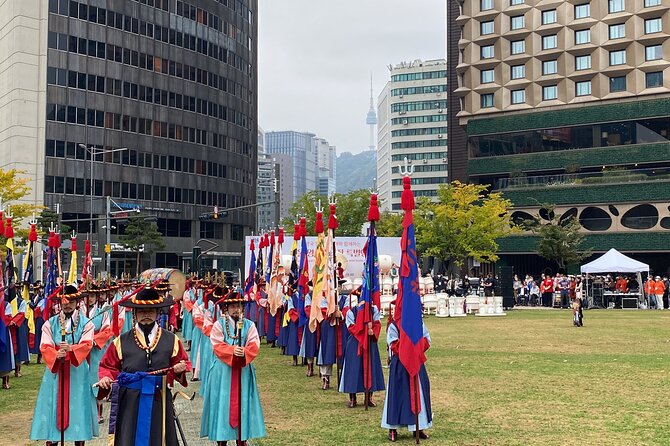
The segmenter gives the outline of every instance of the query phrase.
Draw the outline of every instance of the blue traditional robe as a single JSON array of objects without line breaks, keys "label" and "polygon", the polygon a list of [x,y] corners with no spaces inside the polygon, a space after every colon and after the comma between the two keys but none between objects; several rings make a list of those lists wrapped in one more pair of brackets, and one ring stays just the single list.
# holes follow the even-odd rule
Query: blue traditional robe
[{"label": "blue traditional robe", "polygon": [[[318,352],[317,365],[322,366],[332,365],[336,363],[338,352],[338,335],[339,325],[334,325],[334,320],[327,317],[324,313],[324,318],[320,324],[319,348]],[[325,313],[323,309],[327,309],[327,299],[324,297],[321,302],[319,310]]]},{"label": "blue traditional robe", "polygon": [[[386,394],[381,422],[382,427],[388,429],[398,429],[406,426],[410,432],[414,432],[416,428],[416,415],[412,412],[410,394],[409,375],[395,352],[392,356],[389,370],[388,389]],[[419,385],[420,411],[418,415],[419,430],[430,428],[432,424],[432,413],[430,399],[430,386],[424,363],[422,364],[419,373]],[[393,351],[394,344],[399,338],[398,330],[395,321],[389,325],[387,332],[387,343]],[[423,335],[430,345],[430,336],[425,325],[423,325]]]},{"label": "blue traditional robe", "polygon": [[290,356],[297,356],[300,351],[300,346],[298,342],[298,322],[299,318],[298,311],[298,302],[299,298],[297,292],[288,299],[287,306],[288,321],[287,322],[287,345],[286,343],[284,354]]},{"label": "blue traditional robe", "polygon": [[204,309],[203,336],[200,345],[199,363],[198,367],[200,372],[199,376],[201,383],[199,393],[203,397],[207,387],[209,370],[211,363],[216,359],[213,351],[212,344],[209,339],[213,325],[213,316],[215,311],[219,311],[214,302],[210,300],[208,303],[208,308]]},{"label": "blue traditional robe", "polygon": [[[364,374],[363,361],[368,359],[371,363],[371,369],[372,385],[370,391],[377,391],[384,390],[385,386],[377,340],[373,339],[370,343],[369,358],[364,358],[358,354],[359,343],[356,337],[351,335],[348,339],[344,355],[344,360],[342,374],[339,391],[345,393],[364,393],[366,390],[364,384]],[[348,311],[346,317],[346,325],[351,328],[354,324],[360,307],[356,306]],[[378,334],[380,327],[380,314],[376,306],[373,306],[373,329]]]},{"label": "blue traditional robe", "polygon": [[35,303],[32,306],[33,310],[35,329],[35,333],[34,342],[32,347],[30,347],[30,353],[35,354],[40,354],[41,334],[41,330],[44,323],[44,317],[40,305],[45,296],[36,294],[33,301]]},{"label": "blue traditional robe", "polygon": [[[69,424],[65,431],[65,441],[86,441],[99,434],[96,404],[90,381],[88,364],[86,358],[91,348],[94,328],[85,316],[76,311],[72,318],[77,324],[74,332],[62,338],[59,314],[54,316],[43,324],[41,350],[47,368],[43,376],[34,411],[30,436],[31,440],[59,441],[61,434],[57,426],[59,391],[59,376],[62,360],[56,359],[57,348],[63,339],[73,348],[66,358],[70,361],[69,410]],[[66,331],[72,330],[72,321],[67,319]]]},{"label": "blue traditional robe", "polygon": [[106,304],[101,308],[95,305],[88,314],[90,322],[94,325],[94,329],[93,346],[90,353],[89,360],[89,373],[91,385],[98,382],[98,373],[100,361],[104,353],[113,340],[113,334],[111,329],[110,322],[112,315],[112,307]]},{"label": "blue traditional robe", "polygon": [[[194,294],[193,289],[190,289],[184,292],[183,298],[184,302],[184,307],[182,323],[182,334],[185,340],[190,341],[192,340],[193,333],[194,327],[193,319],[191,311],[193,306]],[[187,299],[190,303],[185,303]]]},{"label": "blue traditional robe", "polygon": [[210,338],[216,358],[209,367],[209,384],[205,390],[203,409],[201,423],[201,437],[207,437],[212,441],[228,441],[237,439],[237,429],[231,425],[231,407],[238,396],[231,394],[234,376],[233,366],[241,371],[241,379],[242,397],[239,403],[241,408],[241,437],[243,441],[253,438],[261,438],[266,436],[263,416],[256,381],[255,369],[252,363],[259,351],[260,341],[256,327],[250,320],[244,319],[241,337],[241,343],[245,351],[245,357],[237,357],[233,355],[234,346],[238,345],[238,340],[233,338],[235,331],[235,322],[227,314],[228,328],[222,319],[217,320],[212,327]]},{"label": "blue traditional robe", "polygon": [[0,298],[0,304],[3,304],[0,308],[0,318],[3,320],[0,320],[0,375],[4,374],[15,369],[14,353],[11,332],[8,327],[9,322],[12,318],[12,313],[10,303]]},{"label": "blue traditional robe", "polygon": [[[299,356],[306,358],[315,358],[318,354],[318,331],[312,332],[309,328],[309,324],[307,323],[302,327],[300,328],[303,332]],[[320,311],[320,308],[316,308],[316,306],[312,306],[312,297],[310,292],[305,297],[305,306],[306,312],[311,313],[311,311]]]},{"label": "blue traditional robe", "polygon": [[15,298],[15,302],[10,302],[10,306],[12,306],[12,317],[16,324],[16,325],[10,328],[15,346],[14,347],[15,363],[20,365],[21,363],[29,361],[30,356],[29,345],[29,334],[28,321],[26,318],[27,302],[17,293]]},{"label": "blue traditional robe", "polygon": [[199,379],[200,371],[199,366],[199,360],[200,346],[204,336],[202,331],[202,327],[204,320],[204,315],[202,310],[203,306],[203,290],[199,289],[197,293],[197,300],[192,310],[192,314],[194,322],[194,327],[192,337],[191,348],[189,354],[193,369],[193,378]]}]

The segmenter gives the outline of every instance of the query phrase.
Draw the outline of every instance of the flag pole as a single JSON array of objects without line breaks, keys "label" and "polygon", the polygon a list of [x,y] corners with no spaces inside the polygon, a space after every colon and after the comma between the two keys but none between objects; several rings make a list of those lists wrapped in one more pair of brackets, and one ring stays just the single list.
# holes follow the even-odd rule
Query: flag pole
[{"label": "flag pole", "polygon": [[[368,244],[367,258],[372,262],[367,265],[368,269],[367,287],[369,291],[369,322],[371,327],[374,322],[374,313],[373,309],[374,301],[374,283],[375,265],[374,250],[370,252],[374,244]],[[370,222],[369,233],[369,241],[376,237],[376,223],[379,219],[379,211],[376,191],[371,191],[370,204],[368,212],[368,221]],[[367,340],[368,344],[367,353],[367,358],[363,359],[368,361],[368,375],[372,374],[372,361],[371,348],[374,337],[367,333]],[[366,377],[364,372],[364,388],[369,380],[370,386],[366,389],[365,400],[365,410],[367,410],[371,399],[372,377],[370,376]]]},{"label": "flag pole", "polygon": [[[328,225],[328,229],[332,231],[333,271],[333,286],[335,303],[337,306],[338,311],[339,309],[339,300],[338,285],[339,281],[337,263],[337,256],[335,234],[338,224],[336,213],[336,200],[334,194],[329,201],[329,207],[330,211]],[[339,389],[341,377],[341,368],[338,361],[338,356],[340,349],[338,348],[341,341],[341,337],[340,318],[336,317],[335,320],[335,365],[337,368],[337,385]]]},{"label": "flag pole", "polygon": [[[367,336],[368,347],[367,350],[367,356],[364,360],[368,361],[368,376],[372,371],[372,361],[371,354],[372,338],[368,331]],[[365,399],[365,410],[368,410],[370,400],[371,386],[368,386],[368,380],[366,376],[364,376]],[[372,297],[372,293],[370,291],[370,298],[369,311],[370,323],[372,323],[374,317]],[[368,289],[371,289],[372,283],[373,269],[368,264]],[[369,234],[370,237],[374,236],[375,226],[375,220],[370,221]],[[368,250],[373,247],[368,246]]]},{"label": "flag pole", "polygon": [[[61,358],[60,377],[59,381],[60,385],[60,418],[61,422],[60,431],[61,440],[60,444],[65,445],[64,435],[65,431],[64,421],[65,423],[65,368],[66,362],[65,357]],[[60,314],[59,318],[61,337],[61,342],[66,342],[66,331],[65,322],[66,324],[65,315],[63,309],[64,290],[65,286],[61,286],[60,291],[61,298],[60,301]]]},{"label": "flag pole", "polygon": [[[243,366],[240,366],[240,371],[237,378],[238,380],[238,418],[237,441],[237,445],[242,445],[242,370]],[[242,332],[244,321],[244,311],[242,306],[242,310],[236,325],[237,325],[238,346],[242,348]]]}]

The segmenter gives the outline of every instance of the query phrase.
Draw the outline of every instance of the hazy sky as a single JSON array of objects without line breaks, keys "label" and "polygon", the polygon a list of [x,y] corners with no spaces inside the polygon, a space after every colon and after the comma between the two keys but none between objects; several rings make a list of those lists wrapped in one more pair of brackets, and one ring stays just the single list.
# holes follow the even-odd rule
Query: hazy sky
[{"label": "hazy sky", "polygon": [[445,0],[259,0],[259,43],[259,124],[265,131],[282,130],[310,131],[336,145],[338,153],[346,151],[357,153],[368,147],[369,130],[364,121],[369,108],[370,78],[372,73],[375,104],[377,97],[389,79],[388,65],[418,59],[428,60],[446,57]]}]

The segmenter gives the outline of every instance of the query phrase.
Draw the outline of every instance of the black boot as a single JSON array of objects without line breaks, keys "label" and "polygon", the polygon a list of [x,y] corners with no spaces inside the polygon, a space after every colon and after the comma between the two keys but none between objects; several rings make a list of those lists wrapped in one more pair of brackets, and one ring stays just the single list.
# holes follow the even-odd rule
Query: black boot
[{"label": "black boot", "polygon": [[388,439],[392,442],[396,442],[397,438],[397,430],[395,429],[389,429]]},{"label": "black boot", "polygon": [[5,389],[10,389],[9,380],[9,376],[6,376],[2,378],[2,388]]},{"label": "black boot", "polygon": [[357,406],[356,395],[357,394],[349,394],[350,398],[348,403],[348,407],[350,408],[354,408]]},{"label": "black boot", "polygon": [[296,366],[298,365],[297,362],[297,355],[293,355],[293,357],[292,366]]}]

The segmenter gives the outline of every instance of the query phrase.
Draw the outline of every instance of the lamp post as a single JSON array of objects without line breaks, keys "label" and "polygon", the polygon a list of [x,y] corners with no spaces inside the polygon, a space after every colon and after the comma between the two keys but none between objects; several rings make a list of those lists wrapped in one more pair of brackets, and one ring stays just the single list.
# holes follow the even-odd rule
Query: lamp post
[{"label": "lamp post", "polygon": [[[105,149],[100,149],[94,146],[89,147],[82,143],[78,144],[78,146],[83,149],[90,153],[90,190],[89,215],[90,221],[89,234],[91,234],[94,222],[93,217],[93,208],[94,186],[93,170],[95,155],[104,155],[110,153],[126,151],[129,149],[125,147],[121,148],[104,150]],[[107,268],[109,268],[109,258],[107,264]],[[109,223],[107,224],[108,228],[107,230],[109,233]],[[108,205],[108,213],[109,211],[109,203]]]}]

